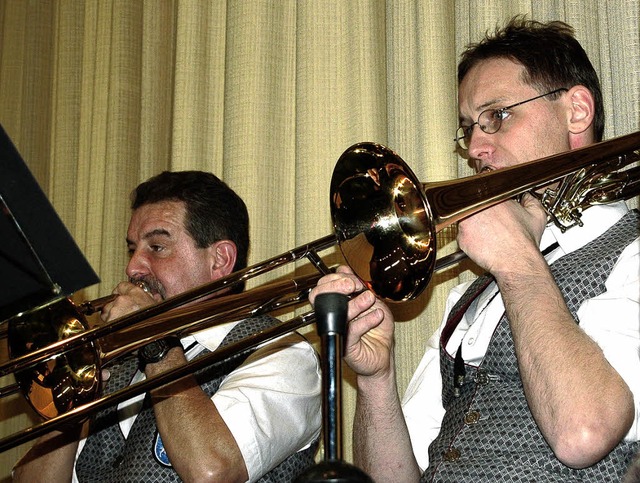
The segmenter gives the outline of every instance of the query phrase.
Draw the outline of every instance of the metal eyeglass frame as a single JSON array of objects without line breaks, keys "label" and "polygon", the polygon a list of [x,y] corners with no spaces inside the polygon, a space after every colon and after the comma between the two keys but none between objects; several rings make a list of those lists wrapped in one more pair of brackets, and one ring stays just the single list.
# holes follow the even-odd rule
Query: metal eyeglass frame
[{"label": "metal eyeglass frame", "polygon": [[[513,108],[532,101],[563,91],[568,91],[568,88],[559,88],[554,90],[508,106],[500,108],[492,108],[482,111],[478,116],[477,121],[468,126],[460,126],[456,131],[456,136],[454,140],[462,150],[467,151],[474,126],[477,124],[481,130],[487,134],[493,134],[499,131],[503,122],[502,114],[507,111]],[[481,123],[482,120],[485,124]]]}]

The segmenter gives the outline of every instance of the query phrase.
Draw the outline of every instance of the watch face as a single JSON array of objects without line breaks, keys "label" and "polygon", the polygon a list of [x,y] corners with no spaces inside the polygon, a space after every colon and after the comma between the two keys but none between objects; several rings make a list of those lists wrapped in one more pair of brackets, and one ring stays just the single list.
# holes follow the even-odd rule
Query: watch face
[{"label": "watch face", "polygon": [[140,353],[143,358],[148,362],[157,362],[161,360],[165,355],[167,351],[167,344],[162,340],[156,340],[144,346],[140,349]]}]

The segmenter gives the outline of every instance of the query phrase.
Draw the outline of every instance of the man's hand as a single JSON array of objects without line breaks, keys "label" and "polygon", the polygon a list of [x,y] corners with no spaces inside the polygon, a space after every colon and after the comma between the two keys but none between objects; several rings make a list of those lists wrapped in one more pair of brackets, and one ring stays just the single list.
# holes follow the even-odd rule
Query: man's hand
[{"label": "man's hand", "polygon": [[508,200],[481,211],[466,219],[459,222],[457,239],[459,247],[476,263],[481,267],[494,275],[507,271],[518,270],[517,263],[526,264],[527,253],[539,257],[539,246],[544,229],[547,223],[547,215],[538,199],[526,192],[520,202],[513,200]]},{"label": "man's hand", "polygon": [[159,294],[151,294],[140,285],[132,282],[122,281],[116,287],[112,293],[118,295],[113,301],[105,305],[101,312],[101,319],[106,322],[116,319],[128,314],[159,302],[163,299]]},{"label": "man's hand", "polygon": [[345,348],[345,362],[360,376],[372,376],[386,373],[390,370],[393,345],[393,338],[394,320],[389,308],[370,291],[363,284],[350,268],[341,265],[336,272],[322,277],[310,294],[309,299],[313,305],[316,296],[322,293],[339,293],[351,296],[357,294],[348,303],[348,318],[349,322]]}]

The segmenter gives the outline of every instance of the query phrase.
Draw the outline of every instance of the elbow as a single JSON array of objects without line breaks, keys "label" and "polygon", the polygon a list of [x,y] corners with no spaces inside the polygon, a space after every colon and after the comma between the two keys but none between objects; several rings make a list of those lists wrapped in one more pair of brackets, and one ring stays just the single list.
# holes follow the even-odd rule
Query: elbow
[{"label": "elbow", "polygon": [[550,446],[558,460],[568,467],[576,469],[584,469],[597,463],[605,457],[621,442],[632,426],[635,416],[635,408],[633,397],[627,387],[625,393],[614,399],[610,399],[604,404],[591,404],[586,411],[578,411],[573,413],[573,417],[564,424],[556,426],[557,432],[550,442]]},{"label": "elbow", "polygon": [[189,476],[184,478],[183,481],[188,481],[196,483],[213,483],[217,482],[242,483],[248,481],[245,479],[234,478],[230,476],[228,471],[221,471],[213,470],[211,471],[203,471],[191,472]]},{"label": "elbow", "polygon": [[[559,461],[570,468],[577,469],[583,469],[595,464],[608,455],[622,439],[626,433],[620,426],[617,430],[610,427],[604,427],[595,423],[592,425],[584,425],[575,429],[569,433],[558,437],[556,443],[552,445],[553,452]],[[630,426],[626,426],[627,430]]]},{"label": "elbow", "polygon": [[591,466],[601,460],[611,449],[600,440],[588,431],[581,431],[564,438],[551,447],[556,457],[560,462],[569,467],[575,469],[582,469]]},{"label": "elbow", "polygon": [[244,467],[238,469],[237,465],[226,464],[220,461],[204,461],[199,465],[190,467],[185,476],[180,475],[184,481],[203,483],[227,482],[232,483],[243,483],[248,480],[248,476]]}]

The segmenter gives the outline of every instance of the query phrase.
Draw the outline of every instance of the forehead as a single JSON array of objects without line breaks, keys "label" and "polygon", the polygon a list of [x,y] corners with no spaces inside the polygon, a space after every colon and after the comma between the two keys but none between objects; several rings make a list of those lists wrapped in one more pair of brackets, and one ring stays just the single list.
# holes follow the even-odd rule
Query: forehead
[{"label": "forehead", "polygon": [[486,108],[502,103],[517,102],[522,96],[535,91],[532,87],[524,83],[523,76],[525,69],[522,65],[506,58],[492,58],[479,63],[469,70],[459,86],[458,96],[460,115],[473,115]]},{"label": "forehead", "polygon": [[185,225],[186,208],[184,202],[180,201],[161,201],[161,202],[146,204],[139,207],[133,211],[130,222],[127,234],[127,238],[131,241],[135,241],[149,236],[154,233],[166,232],[166,234],[173,236],[186,232]]}]

